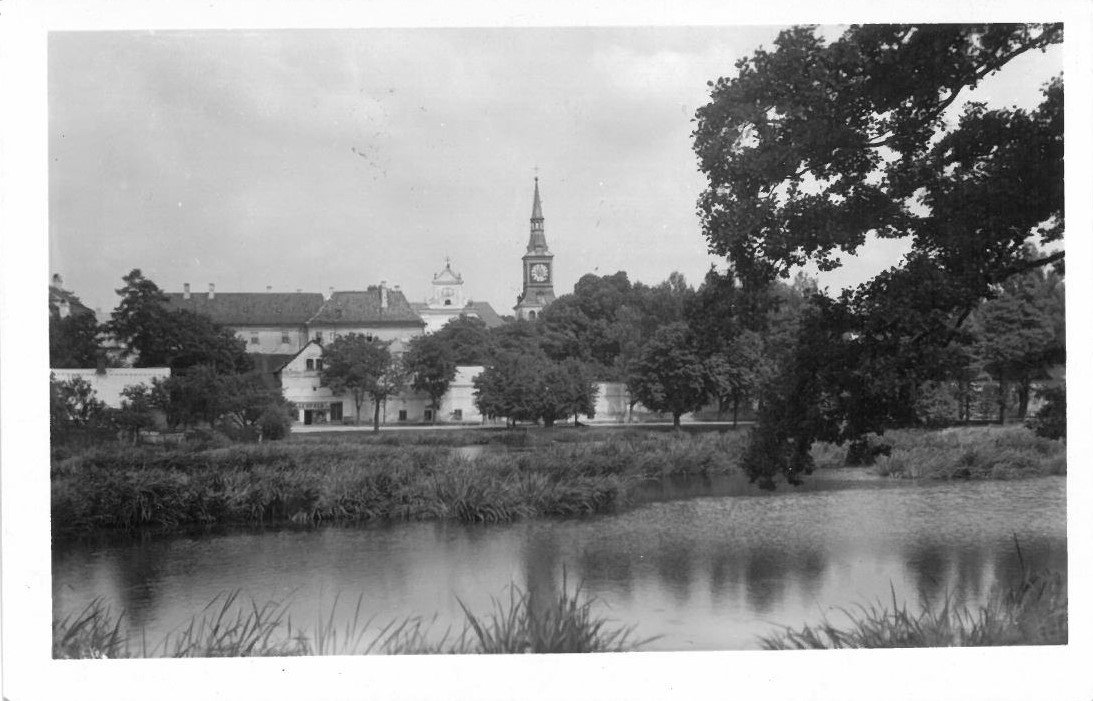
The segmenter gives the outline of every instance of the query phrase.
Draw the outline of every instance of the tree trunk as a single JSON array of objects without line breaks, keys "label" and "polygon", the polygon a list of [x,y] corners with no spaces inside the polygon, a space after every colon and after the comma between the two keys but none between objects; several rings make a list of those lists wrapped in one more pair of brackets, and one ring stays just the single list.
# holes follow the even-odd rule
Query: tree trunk
[{"label": "tree trunk", "polygon": [[681,416],[681,412],[673,412],[673,427],[678,430],[681,428],[681,422],[680,420]]},{"label": "tree trunk", "polygon": [[998,384],[998,418],[999,424],[1004,425],[1005,421],[1005,413],[1007,396],[1007,390],[1008,388],[1004,376],[1000,376]]},{"label": "tree trunk", "polygon": [[374,411],[373,424],[373,428],[374,432],[379,432],[380,410],[380,402],[376,399],[374,403],[375,406]]}]

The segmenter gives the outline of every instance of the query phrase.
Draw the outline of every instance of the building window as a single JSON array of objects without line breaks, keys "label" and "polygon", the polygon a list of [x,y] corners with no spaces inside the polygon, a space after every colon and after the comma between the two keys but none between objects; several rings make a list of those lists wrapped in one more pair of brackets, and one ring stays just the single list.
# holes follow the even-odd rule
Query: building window
[{"label": "building window", "polygon": [[284,332],[282,332],[281,341],[282,344],[289,344],[291,343],[291,339],[289,334]]},{"label": "building window", "polygon": [[452,303],[450,299],[447,299],[444,301],[444,305],[447,306],[451,306],[451,302]]},{"label": "building window", "polygon": [[250,343],[251,345],[255,345],[259,344],[259,337],[256,335],[252,335],[250,338]]},{"label": "building window", "polygon": [[424,420],[428,422],[433,420],[433,410],[431,409],[426,409],[424,412]]},{"label": "building window", "polygon": [[335,402],[330,404],[330,421],[341,421],[343,418],[343,406],[342,402]]},{"label": "building window", "polygon": [[534,311],[530,311],[529,310],[528,315],[529,320],[534,320],[536,317],[536,312]]},{"label": "building window", "polygon": [[463,414],[462,409],[456,409],[452,411],[453,415],[453,421],[463,421]]},{"label": "building window", "polygon": [[323,371],[323,360],[318,358],[315,362],[315,369],[319,371]]},{"label": "building window", "polygon": [[319,331],[315,332],[314,340],[317,342],[321,344],[323,341],[323,332]]},{"label": "building window", "polygon": [[398,413],[398,421],[403,422],[407,421],[407,411],[405,410],[399,410]]},{"label": "building window", "polygon": [[306,369],[310,371],[315,369],[315,363],[314,359],[307,359],[306,362]]}]

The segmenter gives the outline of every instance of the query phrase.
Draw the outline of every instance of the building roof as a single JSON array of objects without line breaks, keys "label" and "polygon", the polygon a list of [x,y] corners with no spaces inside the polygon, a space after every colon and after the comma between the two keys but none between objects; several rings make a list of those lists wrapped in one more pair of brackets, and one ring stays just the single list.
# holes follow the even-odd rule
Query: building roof
[{"label": "building roof", "polygon": [[[425,322],[416,312],[401,291],[373,286],[364,291],[352,291],[334,292],[309,321],[310,324],[340,325],[396,326],[425,326]],[[382,298],[386,293],[387,303],[384,308]]]},{"label": "building roof", "polygon": [[473,316],[482,320],[489,329],[503,324],[504,320],[492,307],[488,302],[475,302],[471,301],[461,308],[451,307],[430,307],[428,303],[411,303],[411,307],[420,314],[433,317],[440,316],[446,316],[452,318],[456,318],[460,316]]},{"label": "building roof", "polygon": [[49,285],[48,297],[49,309],[52,315],[59,313],[60,305],[62,301],[67,302],[69,306],[69,314],[73,315],[88,314],[94,314],[94,311],[83,304],[77,296],[71,292],[53,284]]},{"label": "building roof", "polygon": [[469,302],[464,309],[469,312],[473,312],[486,324],[487,328],[492,328],[503,325],[504,321],[497,313],[488,302]]},{"label": "building roof", "polygon": [[249,326],[284,326],[305,324],[319,311],[323,304],[322,293],[280,293],[274,292],[252,293],[226,293],[216,292],[211,300],[208,293],[191,293],[187,300],[185,293],[168,293],[167,308],[173,310],[187,310],[207,316],[217,323],[228,327]]}]

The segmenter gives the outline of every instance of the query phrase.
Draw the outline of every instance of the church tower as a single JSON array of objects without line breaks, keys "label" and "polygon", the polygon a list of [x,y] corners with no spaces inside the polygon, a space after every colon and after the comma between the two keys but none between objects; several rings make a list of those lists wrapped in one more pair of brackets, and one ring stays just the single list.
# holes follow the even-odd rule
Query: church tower
[{"label": "church tower", "polygon": [[555,300],[553,288],[553,255],[547,247],[544,230],[544,223],[538,186],[538,177],[535,181],[529,240],[525,254],[522,258],[523,266],[523,289],[514,308],[516,318],[534,320],[545,307]]}]

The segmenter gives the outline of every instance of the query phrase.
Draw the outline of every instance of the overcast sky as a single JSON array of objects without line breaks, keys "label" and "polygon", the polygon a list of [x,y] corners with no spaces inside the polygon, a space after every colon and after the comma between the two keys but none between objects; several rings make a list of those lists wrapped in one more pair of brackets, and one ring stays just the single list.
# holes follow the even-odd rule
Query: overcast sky
[{"label": "overcast sky", "polygon": [[[49,41],[50,175],[50,267],[90,306],[110,312],[122,276],[136,266],[168,292],[189,281],[197,292],[215,282],[218,291],[361,289],[382,280],[401,286],[412,302],[425,299],[431,277],[450,255],[471,299],[488,301],[502,314],[510,313],[521,283],[520,259],[527,241],[534,175],[539,175],[548,242],[555,256],[555,291],[563,295],[584,273],[627,271],[632,279],[655,284],[677,269],[696,285],[711,263],[694,208],[704,183],[690,146],[693,111],[708,100],[707,81],[731,74],[734,61],[773,41],[777,27],[724,28],[337,30],[55,33]],[[1060,46],[1022,57],[974,94],[992,104],[1033,106],[1045,81],[1062,70]],[[854,284],[899,260],[901,242],[879,242],[822,282],[833,287]]]}]

